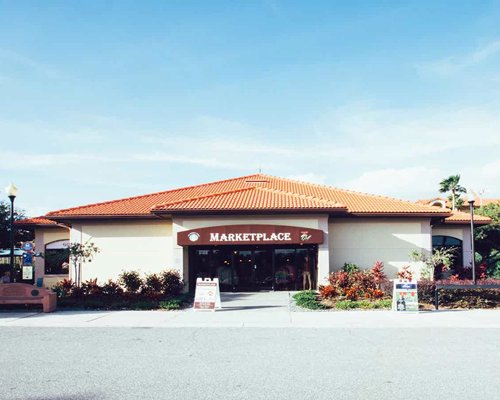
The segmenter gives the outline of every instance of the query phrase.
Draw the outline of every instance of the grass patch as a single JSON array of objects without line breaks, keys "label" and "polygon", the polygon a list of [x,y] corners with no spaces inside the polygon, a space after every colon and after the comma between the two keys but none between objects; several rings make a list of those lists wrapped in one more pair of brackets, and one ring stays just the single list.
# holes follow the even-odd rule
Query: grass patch
[{"label": "grass patch", "polygon": [[318,294],[315,291],[310,290],[306,291],[297,292],[293,297],[297,305],[298,306],[304,308],[313,310],[317,310],[324,309],[325,307],[318,298]]},{"label": "grass patch", "polygon": [[173,298],[168,300],[160,301],[159,304],[159,308],[165,310],[179,310],[182,304],[182,300],[177,298]]},{"label": "grass patch", "polygon": [[392,299],[383,299],[381,300],[372,301],[368,300],[340,300],[334,303],[334,307],[341,310],[362,309],[390,309],[392,305]]}]

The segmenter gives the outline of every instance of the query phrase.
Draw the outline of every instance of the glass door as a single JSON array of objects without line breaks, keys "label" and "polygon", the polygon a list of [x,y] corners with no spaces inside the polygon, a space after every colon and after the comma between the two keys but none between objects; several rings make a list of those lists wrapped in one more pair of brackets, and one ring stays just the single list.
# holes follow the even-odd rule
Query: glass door
[{"label": "glass door", "polygon": [[253,252],[254,285],[256,290],[273,290],[273,275],[274,277],[273,268],[273,249],[260,249]]}]

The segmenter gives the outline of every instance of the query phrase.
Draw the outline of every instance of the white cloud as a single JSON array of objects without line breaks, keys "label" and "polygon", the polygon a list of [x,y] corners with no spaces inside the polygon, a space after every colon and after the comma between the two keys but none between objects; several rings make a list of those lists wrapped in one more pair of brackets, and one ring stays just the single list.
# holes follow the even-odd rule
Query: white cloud
[{"label": "white cloud", "polygon": [[485,62],[497,55],[500,54],[500,40],[496,40],[485,44],[469,53],[457,56],[451,56],[433,61],[421,63],[416,66],[419,72],[436,74],[444,76],[449,76],[471,67],[476,66]]},{"label": "white cloud", "polygon": [[369,171],[363,173],[358,177],[350,181],[344,182],[343,187],[362,192],[376,194],[385,195],[410,200],[414,200],[431,196],[437,192],[438,187],[438,183],[442,178],[441,171],[437,168],[428,168],[424,166],[401,168],[391,168]]}]

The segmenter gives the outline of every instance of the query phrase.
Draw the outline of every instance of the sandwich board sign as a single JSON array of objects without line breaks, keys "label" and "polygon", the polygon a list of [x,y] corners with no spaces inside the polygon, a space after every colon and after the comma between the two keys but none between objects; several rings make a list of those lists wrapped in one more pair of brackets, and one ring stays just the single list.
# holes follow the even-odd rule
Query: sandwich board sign
[{"label": "sandwich board sign", "polygon": [[393,293],[392,310],[399,312],[418,312],[418,304],[417,281],[410,281],[406,279],[394,279]]},{"label": "sandwich board sign", "polygon": [[195,311],[205,310],[206,311],[215,311],[216,308],[220,309],[221,307],[220,292],[219,279],[217,278],[212,279],[208,278],[197,278],[196,285],[194,303],[193,307]]}]

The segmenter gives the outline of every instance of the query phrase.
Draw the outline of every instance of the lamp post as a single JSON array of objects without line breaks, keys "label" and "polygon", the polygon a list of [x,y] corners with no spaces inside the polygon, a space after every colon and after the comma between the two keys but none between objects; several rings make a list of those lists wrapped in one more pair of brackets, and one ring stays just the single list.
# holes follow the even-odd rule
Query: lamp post
[{"label": "lamp post", "polygon": [[471,193],[469,193],[468,197],[468,201],[470,209],[471,229],[471,245],[472,259],[471,257],[472,265],[472,277],[474,285],[477,283],[475,267],[475,256],[474,235],[474,208],[475,196]]},{"label": "lamp post", "polygon": [[10,264],[11,282],[15,282],[14,254],[14,201],[18,190],[16,186],[11,182],[10,185],[5,189],[8,197],[9,197],[11,203],[10,212]]}]

